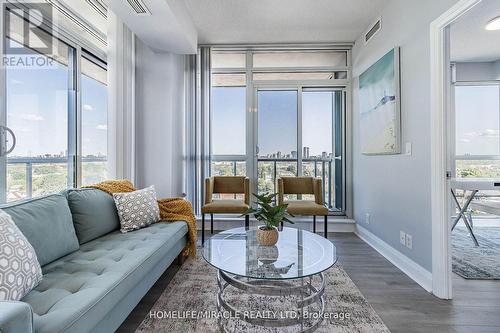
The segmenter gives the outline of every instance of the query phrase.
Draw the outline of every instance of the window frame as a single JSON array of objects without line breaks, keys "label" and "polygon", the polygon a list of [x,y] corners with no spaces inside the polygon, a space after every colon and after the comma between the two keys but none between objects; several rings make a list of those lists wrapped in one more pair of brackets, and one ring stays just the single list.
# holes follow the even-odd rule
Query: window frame
[{"label": "window frame", "polygon": [[[74,35],[61,29],[56,23],[50,21],[52,32],[51,36],[68,45],[73,51],[68,64],[68,68],[72,73],[72,80],[69,84],[68,93],[68,142],[68,181],[67,188],[80,188],[82,181],[82,113],[81,78],[82,73],[81,68],[81,60],[83,56],[88,60],[103,68],[107,71],[107,57],[105,52],[86,42],[84,39],[80,40],[74,38]],[[0,157],[0,203],[7,203],[7,156]],[[28,5],[21,3],[8,3],[3,6],[0,14],[4,20],[8,10],[21,10],[25,11],[29,9]],[[5,125],[7,114],[7,106],[5,97],[0,104],[0,123]],[[5,96],[7,87],[5,79],[6,74],[3,69],[0,75],[0,88]],[[4,33],[1,37],[1,54],[4,55],[3,45],[7,37]],[[44,23],[38,28],[50,34],[50,31]],[[26,198],[15,201],[20,201],[34,198],[26,192]],[[31,184],[26,184],[27,188]]]},{"label": "window frame", "polygon": [[[485,161],[489,161],[500,160],[500,154],[486,155],[476,155],[472,154],[460,155],[457,154],[456,141],[456,97],[456,87],[464,87],[471,86],[469,87],[480,86],[497,86],[498,90],[499,103],[500,101],[500,80],[488,80],[486,81],[457,81],[453,83],[452,96],[451,95],[452,113],[452,119],[449,120],[453,126],[450,126],[453,130],[449,144],[453,152],[452,156],[453,156],[451,163],[452,177],[458,177],[457,172],[457,161],[467,161],[472,160]],[[498,111],[500,116],[500,102],[499,104],[499,109]],[[500,122],[498,125],[500,130]],[[500,135],[499,137],[499,143],[500,141]]]},{"label": "window frame", "polygon": [[[223,46],[212,46],[210,51],[219,53],[223,52],[234,53],[246,52],[246,68],[210,68],[210,77],[214,74],[227,74],[246,73],[246,155],[213,155],[210,142],[209,169],[211,175],[212,162],[225,161],[246,161],[246,170],[247,176],[253,179],[258,179],[257,156],[257,113],[257,92],[258,88],[271,90],[284,89],[298,89],[301,95],[302,89],[331,89],[342,90],[342,105],[344,112],[342,122],[343,129],[342,138],[343,142],[342,153],[342,211],[331,211],[329,215],[352,217],[353,208],[352,199],[352,158],[351,154],[352,150],[351,130],[352,118],[351,92],[352,72],[351,46],[343,45],[305,46],[297,46],[289,47],[268,45],[264,47],[254,46],[229,47]],[[260,52],[274,52],[288,51],[293,52],[309,52],[340,51],[346,53],[346,66],[303,67],[253,67],[253,54]],[[290,73],[313,72],[347,72],[347,77],[343,79],[317,80],[253,80],[253,73],[273,73],[285,72]],[[302,171],[302,157],[298,156],[297,171],[300,175]],[[252,192],[256,194],[257,186],[255,180],[252,184]],[[299,113],[302,106],[300,97],[298,103]],[[301,133],[297,132],[298,140],[302,140]],[[303,154],[299,150],[298,155]]]}]

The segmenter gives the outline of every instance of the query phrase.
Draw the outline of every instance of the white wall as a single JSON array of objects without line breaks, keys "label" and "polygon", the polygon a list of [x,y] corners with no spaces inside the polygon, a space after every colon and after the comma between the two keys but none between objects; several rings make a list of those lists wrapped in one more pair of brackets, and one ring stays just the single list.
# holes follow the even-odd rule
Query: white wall
[{"label": "white wall", "polygon": [[150,185],[155,185],[159,197],[166,197],[181,196],[183,187],[182,178],[182,159],[184,131],[184,56],[170,53],[156,53],[138,39],[136,40],[136,186],[141,188]]},{"label": "white wall", "polygon": [[[353,52],[353,145],[354,217],[359,224],[427,270],[432,271],[430,179],[430,36],[429,26],[432,21],[457,1],[455,0],[393,0],[379,13],[382,17],[382,30],[365,46],[361,38],[357,40]],[[411,156],[400,155],[386,156],[365,156],[360,153],[359,129],[358,75],[395,46],[400,46],[401,55],[402,117],[402,142],[403,150],[407,141],[412,143],[413,151]],[[413,235],[413,250],[408,249],[399,243],[400,230]],[[369,225],[365,224],[365,213],[371,214],[371,221]]]},{"label": "white wall", "polygon": [[485,81],[496,80],[500,79],[500,61],[495,62],[456,62],[456,81]]},{"label": "white wall", "polygon": [[497,60],[494,64],[494,70],[496,74],[496,80],[500,80],[500,60]]}]

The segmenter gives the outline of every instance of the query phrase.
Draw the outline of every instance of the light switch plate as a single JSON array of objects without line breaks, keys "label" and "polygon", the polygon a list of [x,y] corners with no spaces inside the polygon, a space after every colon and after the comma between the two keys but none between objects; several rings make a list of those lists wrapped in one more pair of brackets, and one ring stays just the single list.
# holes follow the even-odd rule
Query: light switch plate
[{"label": "light switch plate", "polygon": [[407,142],[405,148],[405,154],[408,155],[412,155],[412,146],[411,142]]}]

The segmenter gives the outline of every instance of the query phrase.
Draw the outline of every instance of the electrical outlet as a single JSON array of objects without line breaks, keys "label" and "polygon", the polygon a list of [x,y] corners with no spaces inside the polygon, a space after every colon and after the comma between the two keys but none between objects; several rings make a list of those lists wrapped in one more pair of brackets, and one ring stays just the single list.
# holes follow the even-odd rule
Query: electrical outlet
[{"label": "electrical outlet", "polygon": [[412,236],[408,234],[406,234],[406,242],[405,246],[410,249],[412,249]]},{"label": "electrical outlet", "polygon": [[402,231],[400,231],[400,242],[401,244],[406,246],[406,233]]},{"label": "electrical outlet", "polygon": [[367,225],[370,224],[371,220],[371,217],[369,213],[366,213],[365,216],[365,222]]}]

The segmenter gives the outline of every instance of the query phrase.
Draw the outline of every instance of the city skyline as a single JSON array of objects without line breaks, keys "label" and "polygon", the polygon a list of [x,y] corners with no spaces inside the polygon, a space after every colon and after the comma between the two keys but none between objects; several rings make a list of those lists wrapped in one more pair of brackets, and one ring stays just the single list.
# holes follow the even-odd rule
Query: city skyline
[{"label": "city skyline", "polygon": [[[297,159],[298,157],[297,152],[298,151],[294,150],[287,154],[282,153],[284,152],[278,151],[264,155],[259,155],[259,158],[264,158],[287,159]],[[309,154],[310,148],[305,146],[303,148],[302,159],[319,159],[317,158],[325,159],[332,159],[334,155],[333,154],[332,152],[328,152],[324,151],[320,153],[322,154],[316,155],[311,155]]]}]

